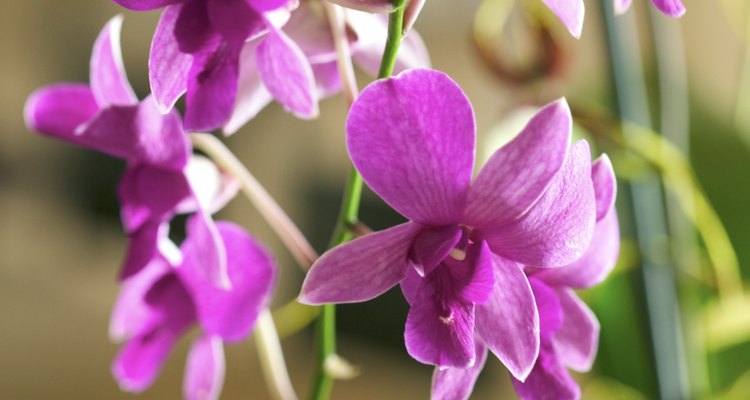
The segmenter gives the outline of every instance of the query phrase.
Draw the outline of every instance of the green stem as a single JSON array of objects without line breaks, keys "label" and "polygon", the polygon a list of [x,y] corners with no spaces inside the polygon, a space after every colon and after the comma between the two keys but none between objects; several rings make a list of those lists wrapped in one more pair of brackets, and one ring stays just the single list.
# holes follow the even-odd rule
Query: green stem
[{"label": "green stem", "polygon": [[[335,324],[335,304],[323,305],[317,327],[318,341],[318,370],[310,399],[317,400],[325,400],[329,398],[334,378],[326,367],[327,360],[336,353]],[[332,248],[353,239],[351,227],[357,223],[363,182],[362,177],[352,166],[342,201],[342,206],[329,247]],[[388,77],[392,74],[403,33],[404,5],[406,0],[392,0],[396,9],[389,15],[388,35],[378,76],[379,79]]]}]

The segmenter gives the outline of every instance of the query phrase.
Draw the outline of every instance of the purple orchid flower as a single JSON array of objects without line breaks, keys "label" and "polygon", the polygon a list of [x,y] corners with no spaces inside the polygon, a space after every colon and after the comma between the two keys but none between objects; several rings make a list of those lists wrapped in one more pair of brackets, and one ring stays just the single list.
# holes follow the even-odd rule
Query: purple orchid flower
[{"label": "purple orchid flower", "polygon": [[[619,251],[619,229],[616,211],[614,207],[616,181],[609,159],[604,155],[592,165],[592,177],[596,197],[597,219],[593,238],[585,254],[570,265],[555,269],[526,268],[539,314],[540,324],[540,352],[533,369],[524,382],[512,377],[514,387],[521,398],[526,400],[549,399],[571,400],[580,398],[580,389],[567,371],[566,367],[582,372],[588,371],[593,363],[598,345],[599,324],[593,313],[576,295],[571,289],[592,287],[603,281],[615,265]],[[469,368],[458,368],[436,369],[433,377],[432,400],[467,400],[472,391],[474,384],[482,368],[487,352],[486,345],[474,338],[479,361]]]},{"label": "purple orchid flower", "polygon": [[298,117],[312,118],[318,115],[318,104],[313,98],[314,81],[311,67],[298,47],[279,29],[289,17],[290,10],[297,6],[297,2],[289,0],[115,0],[118,4],[133,10],[150,10],[165,7],[153,38],[149,63],[149,76],[154,99],[162,112],[169,112],[182,94],[186,94],[185,128],[190,131],[208,131],[223,126],[231,116],[237,95],[241,53],[246,41],[261,37],[255,51],[259,66],[263,66],[262,78],[268,90]]},{"label": "purple orchid flower", "polygon": [[472,183],[475,143],[475,127],[472,106],[457,84],[440,71],[409,70],[394,78],[377,81],[366,88],[350,110],[347,126],[347,141],[350,157],[368,185],[410,222],[356,239],[326,253],[313,265],[304,282],[299,301],[309,304],[357,302],[375,298],[398,283],[411,306],[406,324],[405,339],[408,352],[418,361],[442,367],[470,367],[479,360],[473,338],[477,335],[520,381],[527,377],[539,353],[539,319],[531,287],[521,265],[554,267],[568,264],[582,256],[591,239],[595,222],[595,205],[588,145],[584,140],[569,147],[572,119],[564,99],[542,108],[517,138],[496,152]]},{"label": "purple orchid flower", "polygon": [[229,274],[233,285],[230,291],[218,288],[205,278],[197,264],[201,257],[198,242],[202,239],[193,235],[197,222],[195,216],[188,223],[188,236],[181,248],[184,258],[179,268],[174,268],[160,259],[155,259],[137,274],[124,281],[120,296],[114,308],[110,325],[110,335],[113,341],[126,342],[113,363],[112,372],[123,390],[140,393],[151,385],[175,344],[196,323],[202,330],[202,334],[196,338],[189,352],[183,391],[186,399],[218,399],[223,382],[224,372],[223,343],[241,341],[249,335],[261,310],[268,306],[276,274],[273,262],[268,252],[237,225],[227,222],[216,222],[222,242],[226,244]]},{"label": "purple orchid flower", "polygon": [[180,255],[171,248],[166,240],[170,220],[176,212],[197,212],[202,222],[201,232],[205,232],[206,240],[202,242],[204,271],[217,285],[228,287],[225,254],[215,226],[210,216],[212,211],[232,197],[237,190],[236,182],[212,169],[215,179],[197,179],[196,174],[207,171],[204,162],[192,161],[190,143],[182,128],[182,123],[178,114],[172,111],[162,116],[151,97],[138,102],[128,81],[123,67],[119,41],[122,18],[118,15],[108,22],[95,42],[91,60],[90,86],[73,83],[56,84],[37,90],[28,100],[25,110],[26,124],[36,131],[126,160],[127,166],[118,191],[122,207],[121,214],[124,227],[130,240],[121,275],[122,279],[133,275],[157,257],[163,257],[176,263]]},{"label": "purple orchid flower", "polygon": [[[247,42],[240,56],[239,88],[233,114],[228,123],[224,127],[224,134],[232,134],[254,117],[275,98],[288,109],[295,110],[290,104],[299,98],[310,98],[315,103],[340,91],[342,85],[337,63],[337,56],[329,22],[315,1],[304,1],[292,12],[289,20],[284,26],[282,31],[293,44],[301,50],[305,60],[296,59],[288,61],[287,68],[297,63],[301,65],[296,69],[311,69],[315,87],[307,87],[310,91],[304,96],[297,96],[293,87],[275,89],[268,85],[288,84],[289,78],[277,79],[273,76],[295,76],[283,71],[269,71],[269,63],[259,59],[259,51],[275,51],[273,47],[263,45],[265,38],[261,37]],[[353,59],[358,66],[373,77],[377,75],[380,61],[387,36],[387,16],[347,10],[346,23]],[[431,65],[426,46],[417,32],[410,32],[403,40],[397,55],[395,71],[399,72],[411,68],[427,68]],[[266,57],[282,59],[282,55]],[[294,87],[304,87],[295,83]]]},{"label": "purple orchid flower", "polygon": [[[569,31],[575,38],[580,38],[582,31],[585,11],[584,0],[543,0],[546,5],[553,11]],[[663,13],[674,18],[681,17],[686,11],[686,10],[681,0],[651,0],[653,4]],[[632,0],[613,0],[615,12],[617,15],[625,13],[630,7]]]}]

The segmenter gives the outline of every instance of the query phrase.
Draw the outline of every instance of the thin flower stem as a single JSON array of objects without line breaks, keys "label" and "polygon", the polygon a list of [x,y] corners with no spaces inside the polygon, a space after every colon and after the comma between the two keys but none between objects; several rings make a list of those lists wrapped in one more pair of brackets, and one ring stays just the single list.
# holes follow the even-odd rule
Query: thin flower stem
[{"label": "thin flower stem", "polygon": [[[311,396],[312,400],[327,400],[330,396],[334,378],[330,372],[326,370],[326,365],[329,358],[335,356],[336,347],[335,330],[335,304],[323,305],[318,323],[318,368]],[[354,238],[352,232],[349,228],[357,223],[363,182],[362,178],[356,169],[352,167],[343,196],[342,205],[335,230],[328,248],[332,248]],[[404,5],[406,0],[392,0],[396,9],[389,16],[388,35],[378,75],[379,79],[388,77],[392,74],[403,33]],[[344,59],[343,54],[339,53],[339,68],[344,79],[353,79],[353,74],[349,77],[348,72],[351,67],[349,54]],[[338,35],[342,39],[337,42],[337,51],[349,48],[343,32],[336,33],[336,27],[343,28],[343,24],[331,19],[335,39]],[[349,100],[353,103],[354,97]]]},{"label": "thin flower stem", "polygon": [[344,16],[344,11],[341,7],[327,1],[322,1],[331,29],[337,56],[337,64],[342,81],[344,97],[350,107],[358,95],[358,89],[356,79],[352,62],[351,51],[346,34],[346,22]]},{"label": "thin flower stem", "polygon": [[242,191],[245,195],[255,206],[271,227],[276,233],[290,252],[298,264],[305,270],[309,269],[313,262],[317,259],[318,255],[297,227],[265,189],[226,146],[222,142],[212,135],[207,134],[191,133],[190,137],[194,147],[206,153],[217,165],[240,181]]},{"label": "thin flower stem", "polygon": [[268,309],[264,309],[258,317],[257,324],[254,333],[254,337],[267,387],[269,388],[271,396],[274,400],[297,400],[298,398],[294,390],[289,377],[278,335],[275,328],[273,319]]}]

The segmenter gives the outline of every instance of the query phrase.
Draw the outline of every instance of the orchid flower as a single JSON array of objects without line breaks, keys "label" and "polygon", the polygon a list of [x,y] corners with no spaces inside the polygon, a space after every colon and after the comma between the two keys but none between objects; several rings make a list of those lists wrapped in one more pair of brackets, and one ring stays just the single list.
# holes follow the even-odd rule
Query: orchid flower
[{"label": "orchid flower", "polygon": [[[596,195],[597,221],[593,238],[585,254],[570,265],[555,269],[526,268],[539,314],[540,324],[540,347],[539,356],[530,374],[523,382],[513,377],[513,384],[520,398],[527,400],[548,399],[573,400],[580,398],[580,389],[567,371],[566,367],[582,372],[588,371],[593,364],[598,344],[599,324],[593,313],[576,295],[571,289],[585,288],[597,285],[606,277],[615,265],[619,251],[619,229],[616,211],[614,207],[616,183],[611,164],[605,155],[592,165],[592,178]],[[486,358],[487,348],[479,339],[476,343],[480,362],[469,368],[458,368],[436,369],[433,377],[432,400],[467,400]]]},{"label": "orchid flower", "polygon": [[539,319],[531,287],[522,266],[533,265],[548,268],[566,265],[581,257],[588,246],[595,226],[595,201],[588,144],[582,140],[570,146],[572,117],[564,99],[544,107],[514,140],[496,152],[472,183],[475,148],[475,127],[472,106],[457,84],[440,71],[410,70],[392,78],[377,81],[365,88],[350,110],[347,126],[347,144],[350,157],[366,183],[409,222],[355,239],[324,254],[313,265],[304,282],[299,301],[308,304],[360,302],[372,299],[399,284],[410,306],[405,332],[406,349],[417,361],[442,367],[466,368],[476,364],[482,357],[476,350],[475,335],[507,366],[513,376],[524,381],[533,367],[540,350]]},{"label": "orchid flower", "polygon": [[205,278],[197,264],[201,257],[198,242],[202,237],[193,235],[196,225],[196,217],[192,217],[188,224],[188,236],[181,248],[184,258],[179,268],[173,268],[161,259],[155,259],[139,272],[125,280],[110,323],[110,335],[113,341],[126,342],[112,365],[112,372],[123,390],[141,392],[150,386],[176,343],[192,326],[198,325],[203,332],[194,341],[189,352],[184,381],[184,398],[197,400],[218,399],[223,382],[224,366],[223,343],[241,341],[249,335],[261,310],[268,306],[276,274],[272,259],[266,250],[252,239],[241,227],[228,222],[217,222],[216,226],[227,251],[228,271],[233,285],[230,291],[218,288]]},{"label": "orchid flower", "polygon": [[119,40],[122,18],[118,16],[109,21],[96,40],[91,59],[90,85],[72,83],[56,84],[37,90],[26,103],[25,114],[27,124],[36,131],[126,160],[127,164],[118,192],[122,207],[121,216],[125,230],[131,240],[121,274],[122,278],[133,275],[157,257],[163,257],[174,263],[179,262],[179,254],[166,242],[169,220],[178,212],[196,212],[199,216],[206,239],[201,245],[204,255],[203,270],[218,286],[230,286],[226,271],[226,258],[217,230],[209,214],[224,204],[236,193],[238,186],[232,179],[219,173],[217,168],[191,156],[190,142],[183,131],[179,115],[174,111],[161,115],[151,97],[138,102],[128,81],[123,67]]},{"label": "orchid flower", "polygon": [[[553,11],[573,36],[580,39],[582,31],[585,11],[584,0],[543,0],[546,5]],[[651,0],[654,6],[656,6],[662,13],[675,18],[682,16],[686,10],[681,0]],[[631,4],[632,0],[613,0],[614,8],[616,14],[623,14],[628,10]]]},{"label": "orchid flower", "polygon": [[[232,134],[252,118],[274,99],[293,112],[295,99],[310,98],[317,104],[318,100],[333,95],[342,89],[337,62],[337,55],[329,23],[318,0],[301,1],[298,8],[293,11],[282,31],[290,41],[302,51],[305,60],[291,60],[283,68],[290,68],[299,63],[297,69],[310,67],[315,85],[302,97],[291,88],[284,90],[272,86],[287,82],[295,76],[292,72],[269,70],[269,63],[259,58],[264,41],[262,37],[247,42],[240,56],[239,89],[232,117],[224,127],[225,134]],[[387,17],[353,10],[346,10],[345,18],[353,59],[357,65],[370,75],[376,76],[387,36]],[[396,62],[395,72],[411,68],[426,68],[431,66],[426,46],[417,32],[410,32],[402,41]]]},{"label": "orchid flower", "polygon": [[230,119],[237,95],[240,55],[246,41],[262,37],[256,50],[259,64],[265,65],[264,81],[270,92],[288,101],[283,104],[298,116],[311,119],[318,115],[318,107],[311,94],[314,87],[312,71],[302,52],[280,29],[289,17],[290,10],[296,7],[296,1],[288,0],[114,0],[119,4],[129,9],[141,11],[165,7],[153,38],[149,63],[149,76],[154,99],[162,112],[167,113],[182,95],[186,93],[185,129],[192,131],[208,131],[222,126]]}]

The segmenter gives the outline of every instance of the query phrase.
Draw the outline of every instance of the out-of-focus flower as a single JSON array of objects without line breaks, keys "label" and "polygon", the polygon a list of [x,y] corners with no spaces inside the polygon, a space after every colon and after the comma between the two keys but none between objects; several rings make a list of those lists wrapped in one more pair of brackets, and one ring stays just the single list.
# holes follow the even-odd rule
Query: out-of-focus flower
[{"label": "out-of-focus flower", "polygon": [[223,382],[224,370],[223,343],[243,340],[251,332],[260,311],[268,305],[276,274],[272,259],[266,250],[252,239],[241,227],[228,222],[216,222],[221,241],[225,244],[232,289],[226,290],[215,287],[202,273],[198,265],[201,256],[198,242],[204,238],[193,234],[196,228],[196,216],[188,222],[188,236],[181,247],[184,257],[180,267],[174,268],[160,259],[154,259],[138,273],[125,280],[110,323],[111,340],[126,342],[112,365],[113,374],[123,389],[132,392],[141,392],[152,384],[168,355],[178,340],[191,326],[198,325],[203,332],[195,340],[189,352],[184,381],[184,395],[186,399],[218,399]]},{"label": "out-of-focus flower", "polygon": [[[317,105],[318,100],[333,95],[341,89],[341,82],[337,62],[337,56],[329,22],[324,12],[321,2],[326,0],[304,0],[291,14],[289,21],[284,25],[282,30],[295,46],[301,50],[314,75],[315,88],[309,95]],[[224,128],[225,133],[230,134],[235,132],[271,102],[274,98],[291,111],[295,109],[287,104],[295,97],[293,88],[277,88],[273,91],[273,85],[284,85],[288,78],[282,73],[269,69],[267,61],[259,59],[259,48],[265,39],[260,37],[247,42],[240,56],[239,88],[236,102],[232,116]],[[349,43],[351,47],[353,59],[357,65],[370,75],[376,76],[387,37],[387,16],[350,10],[346,10],[345,18]],[[399,72],[411,68],[426,68],[431,65],[425,44],[417,32],[410,32],[402,41],[396,60],[395,71]]]},{"label": "out-of-focus flower", "polygon": [[[512,376],[514,387],[521,398],[528,400],[549,399],[572,400],[580,397],[580,389],[567,371],[566,367],[582,372],[588,371],[593,363],[598,345],[599,324],[593,313],[576,295],[571,289],[591,287],[601,282],[614,267],[619,251],[619,230],[617,216],[614,206],[616,187],[615,177],[609,159],[603,156],[592,165],[592,178],[596,195],[597,221],[594,236],[585,255],[568,266],[552,269],[526,268],[539,314],[540,324],[540,346],[539,355],[530,374],[523,382]],[[469,398],[487,352],[485,345],[478,338],[476,344],[480,362],[471,367],[462,369],[456,368],[436,369],[433,380],[432,395],[433,400],[463,400]]]},{"label": "out-of-focus flower", "polygon": [[405,330],[406,349],[416,360],[441,367],[470,368],[478,359],[474,337],[478,336],[518,379],[526,379],[539,353],[539,319],[532,292],[522,266],[559,267],[580,258],[588,246],[594,230],[596,209],[588,144],[583,140],[569,146],[572,118],[564,99],[544,107],[514,140],[496,152],[472,183],[475,146],[475,127],[472,107],[458,85],[443,73],[429,70],[409,70],[392,79],[380,80],[367,87],[351,108],[347,126],[347,145],[353,162],[369,186],[410,222],[362,237],[327,252],[312,267],[303,286],[300,301],[310,304],[355,302],[372,299],[399,283],[411,306]]}]

